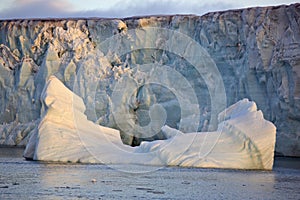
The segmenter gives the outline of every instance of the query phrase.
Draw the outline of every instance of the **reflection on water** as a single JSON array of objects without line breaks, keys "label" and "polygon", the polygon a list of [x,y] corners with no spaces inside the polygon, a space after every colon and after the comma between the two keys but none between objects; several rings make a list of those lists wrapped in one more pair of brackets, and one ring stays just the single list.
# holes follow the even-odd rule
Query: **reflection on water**
[{"label": "reflection on water", "polygon": [[[68,198],[75,199],[139,199],[143,198],[150,199],[248,199],[278,199],[285,198],[288,192],[290,198],[295,199],[300,199],[300,170],[288,168],[282,160],[277,162],[273,171],[252,171],[208,169],[166,167],[150,173],[133,174],[121,172],[102,165],[66,164],[26,161],[21,157],[23,149],[14,149],[0,148],[0,199],[64,199]],[[294,164],[300,164],[298,159],[298,163],[290,161]]]}]

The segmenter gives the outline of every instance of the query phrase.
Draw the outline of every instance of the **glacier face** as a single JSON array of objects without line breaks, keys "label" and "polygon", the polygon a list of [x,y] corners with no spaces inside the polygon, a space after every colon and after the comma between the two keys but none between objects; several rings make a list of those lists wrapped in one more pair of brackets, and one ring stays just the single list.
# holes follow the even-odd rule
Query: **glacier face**
[{"label": "glacier face", "polygon": [[[30,135],[34,133],[39,122],[43,108],[39,99],[47,79],[52,75],[56,76],[69,88],[82,98],[87,107],[85,112],[89,120],[105,126],[120,129],[123,142],[137,146],[142,140],[165,139],[165,134],[157,128],[163,122],[170,127],[179,128],[182,123],[183,132],[212,131],[217,129],[217,114],[221,109],[216,107],[211,97],[217,78],[214,73],[201,73],[195,69],[198,54],[193,51],[193,47],[181,40],[170,41],[164,33],[157,33],[154,37],[145,30],[149,27],[161,28],[181,33],[195,41],[203,48],[211,59],[207,60],[203,51],[197,63],[207,64],[209,69],[213,68],[212,60],[221,76],[225,91],[225,104],[230,105],[245,97],[254,100],[266,119],[274,123],[277,128],[276,153],[289,156],[300,156],[300,118],[299,114],[300,100],[300,82],[299,43],[300,39],[299,26],[300,13],[299,4],[289,6],[253,8],[231,11],[210,13],[203,16],[156,16],[121,19],[79,19],[27,20],[9,20],[0,22],[0,111],[0,144],[23,145],[27,143]],[[127,98],[120,104],[130,120],[115,120],[117,111],[113,106],[122,95],[114,92],[117,85],[121,91],[131,91]],[[160,73],[157,77],[165,81],[144,82],[152,68],[145,65],[166,66],[166,71],[172,74],[176,71],[181,75],[177,78],[167,73]],[[140,136],[138,127],[146,127],[150,124],[149,129],[154,130],[155,135]],[[199,116],[192,127],[183,126],[195,116]],[[177,83],[179,79],[182,87],[172,91],[169,86]],[[151,123],[153,116],[159,117],[158,123]],[[171,45],[173,49],[162,48],[165,44]],[[186,96],[194,97],[183,104]],[[185,103],[192,105],[190,110],[184,107]],[[161,116],[156,116],[162,109],[166,112]],[[141,46],[145,48],[130,49],[134,46]],[[133,128],[136,132],[125,134]],[[119,85],[121,79],[126,82]],[[128,81],[122,77],[130,77]],[[156,38],[155,42],[150,40]]]},{"label": "glacier face", "polygon": [[[273,160],[275,143],[276,129],[274,125],[270,122],[265,120],[261,111],[257,111],[256,104],[246,99],[240,101],[226,109],[218,115],[219,122],[217,131],[211,132],[189,133],[183,133],[176,129],[165,126],[161,127],[164,133],[169,136],[167,140],[158,140],[150,142],[142,142],[140,146],[132,147],[123,144],[118,130],[98,125],[88,120],[84,113],[85,106],[81,98],[65,87],[55,76],[51,76],[47,82],[42,93],[43,110],[41,121],[38,128],[32,135],[24,153],[24,157],[35,160],[46,161],[92,163],[98,163],[107,164],[116,167],[122,171],[124,166],[115,164],[125,164],[165,166],[200,167],[246,169],[260,169],[271,170],[273,166]],[[136,168],[132,168],[130,172],[138,173],[141,171]]]}]

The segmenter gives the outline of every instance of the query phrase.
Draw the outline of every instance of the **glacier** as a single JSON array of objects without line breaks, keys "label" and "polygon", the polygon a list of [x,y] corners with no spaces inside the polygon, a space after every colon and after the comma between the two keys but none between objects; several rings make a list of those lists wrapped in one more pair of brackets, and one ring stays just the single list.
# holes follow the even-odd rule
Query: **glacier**
[{"label": "glacier", "polygon": [[[215,131],[218,127],[217,114],[229,106],[245,98],[254,101],[266,120],[271,121],[276,127],[276,136],[275,155],[296,157],[300,157],[300,27],[300,3],[270,7],[249,8],[208,13],[202,16],[189,15],[145,16],[116,19],[93,18],[85,19],[22,19],[0,20],[0,145],[18,146],[25,147],[41,120],[42,106],[40,96],[49,77],[54,75],[76,94],[82,98],[86,107],[85,113],[88,119],[97,124],[119,130],[124,143],[135,146],[144,141],[167,139],[168,134],[160,129],[162,122],[185,133]],[[141,127],[149,129],[147,137],[142,135],[138,131]],[[206,67],[200,72],[195,69],[200,62]],[[192,40],[202,47],[195,51]],[[223,86],[224,93],[215,90],[216,86]],[[158,121],[148,124],[154,116],[160,117]],[[115,113],[127,111],[126,118]],[[183,34],[190,43],[182,37],[177,37],[175,33]],[[146,79],[150,74],[154,71],[153,79]],[[113,92],[116,85],[121,93]],[[148,30],[157,28],[156,34]],[[160,70],[153,70],[156,66],[161,66]],[[172,35],[160,30],[168,30]],[[217,79],[217,71],[222,80]],[[218,70],[208,72],[213,68]],[[206,59],[205,55],[211,58]]]},{"label": "glacier", "polygon": [[24,158],[42,161],[49,161],[83,163],[122,164],[129,164],[163,166],[199,167],[216,168],[251,169],[271,170],[273,166],[274,152],[276,136],[276,127],[270,122],[264,119],[262,111],[257,110],[255,102],[245,99],[241,100],[227,108],[218,115],[218,130],[210,132],[205,132],[183,133],[166,125],[161,127],[162,131],[166,136],[167,140],[158,140],[149,142],[143,141],[139,146],[133,147],[123,144],[118,130],[102,126],[90,121],[84,113],[86,108],[82,99],[66,87],[59,79],[51,75],[44,88],[41,96],[42,100],[42,115],[38,128],[36,128],[29,141],[24,152]]}]

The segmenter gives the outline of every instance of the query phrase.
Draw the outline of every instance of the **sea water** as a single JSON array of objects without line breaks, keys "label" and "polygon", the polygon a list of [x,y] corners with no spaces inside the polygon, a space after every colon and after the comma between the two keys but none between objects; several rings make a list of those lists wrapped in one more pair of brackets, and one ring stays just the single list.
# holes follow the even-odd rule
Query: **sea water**
[{"label": "sea water", "polygon": [[[273,171],[254,171],[215,169],[188,168],[168,167],[147,167],[142,171],[140,166],[136,168],[132,166],[117,166],[85,164],[55,163],[28,161],[21,157],[24,149],[20,148],[0,148],[0,199],[128,199],[236,199],[300,199],[300,159],[276,158]],[[138,171],[128,170],[129,168]]]}]

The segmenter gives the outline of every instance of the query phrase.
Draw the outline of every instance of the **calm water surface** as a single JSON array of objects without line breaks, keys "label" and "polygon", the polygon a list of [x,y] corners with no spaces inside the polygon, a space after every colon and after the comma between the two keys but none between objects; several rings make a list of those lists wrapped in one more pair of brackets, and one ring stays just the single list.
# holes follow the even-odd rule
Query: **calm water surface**
[{"label": "calm water surface", "polygon": [[31,161],[27,161],[22,158],[23,149],[17,148],[0,148],[0,199],[129,199],[236,199],[300,199],[300,159],[277,158],[275,164],[274,171],[252,171],[209,169],[187,168],[168,167],[164,168],[148,167],[146,173],[127,173],[105,165],[64,164],[54,163],[44,163]]}]

